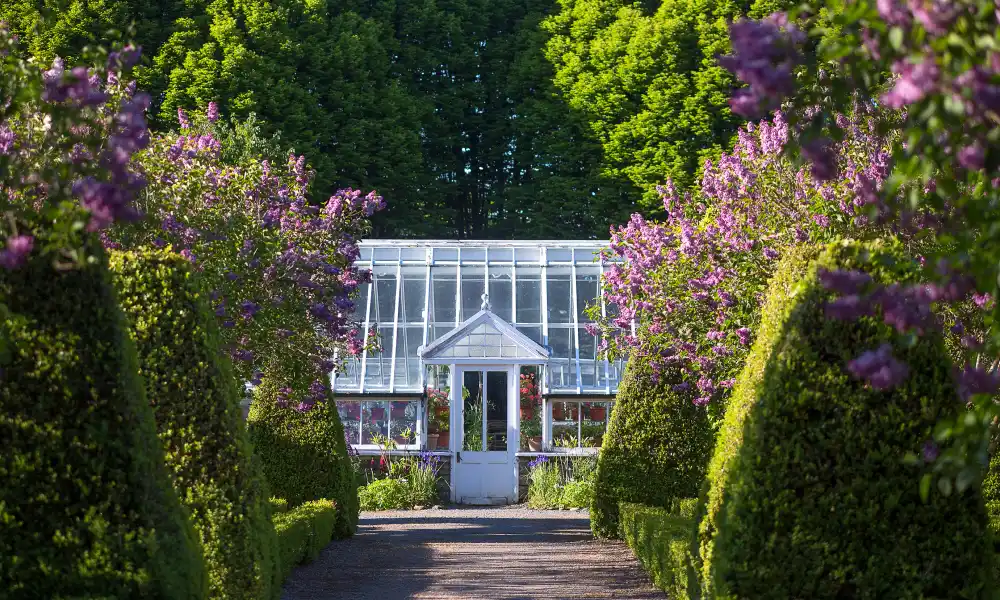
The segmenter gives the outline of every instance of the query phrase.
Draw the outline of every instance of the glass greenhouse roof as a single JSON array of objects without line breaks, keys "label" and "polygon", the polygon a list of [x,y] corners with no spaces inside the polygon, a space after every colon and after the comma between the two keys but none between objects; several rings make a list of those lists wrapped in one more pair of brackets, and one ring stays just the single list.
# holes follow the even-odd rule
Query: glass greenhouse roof
[{"label": "glass greenhouse roof", "polygon": [[373,282],[362,287],[354,319],[380,333],[382,350],[349,359],[342,372],[335,373],[334,387],[337,392],[375,394],[422,393],[427,372],[418,355],[418,348],[429,345],[481,311],[483,293],[488,295],[491,312],[551,352],[542,389],[546,393],[599,395],[616,393],[623,364],[596,359],[598,340],[584,329],[590,320],[584,312],[588,305],[601,301],[601,311],[610,312],[614,306],[604,306],[599,291],[600,276],[608,263],[598,253],[608,244],[599,241],[519,242],[483,241],[364,240],[357,266],[371,269]]}]

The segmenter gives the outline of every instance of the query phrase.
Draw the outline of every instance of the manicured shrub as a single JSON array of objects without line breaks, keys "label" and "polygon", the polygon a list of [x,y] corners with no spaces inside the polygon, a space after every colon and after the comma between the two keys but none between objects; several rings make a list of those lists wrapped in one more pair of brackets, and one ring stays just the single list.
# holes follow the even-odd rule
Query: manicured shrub
[{"label": "manicured shrub", "polygon": [[287,500],[281,498],[275,497],[271,497],[269,501],[271,506],[271,510],[272,514],[278,514],[287,512],[289,509]]},{"label": "manicured shrub", "polygon": [[622,503],[619,508],[620,537],[628,544],[658,587],[664,591],[671,600],[685,600],[699,598],[699,582],[692,555],[697,529],[694,512],[697,500],[693,499],[680,500],[675,510],[630,503]]},{"label": "manicured shrub", "polygon": [[168,478],[153,419],[139,376],[134,346],[130,340],[101,248],[91,240],[86,252],[98,258],[95,262],[68,270],[54,270],[51,256],[30,258],[19,270],[0,269],[0,296],[4,313],[0,333],[0,506],[0,591],[7,597],[58,598],[205,598],[209,583],[198,541]]},{"label": "manicured shrub", "polygon": [[594,495],[594,484],[596,476],[596,459],[589,457],[538,457],[529,463],[529,483],[527,497],[528,506],[532,508],[549,509],[587,508],[591,505]]},{"label": "manicured shrub", "polygon": [[295,566],[315,559],[321,551],[332,540],[337,521],[337,509],[335,501],[322,499],[307,502],[287,512],[273,515],[273,520],[280,548],[282,580],[289,575]]},{"label": "manicured shrub", "polygon": [[280,376],[272,371],[267,374],[254,392],[254,400],[248,416],[248,425],[254,448],[261,459],[271,492],[287,501],[291,508],[308,501],[329,498],[337,503],[337,525],[335,533],[338,538],[353,535],[356,529],[359,509],[358,490],[353,466],[349,458],[343,429],[335,404],[329,394],[306,410],[299,410],[287,401]]},{"label": "manicured shrub", "polygon": [[[708,510],[699,530],[705,598],[987,598],[991,553],[984,504],[978,491],[946,496],[933,490],[926,504],[919,494],[922,466],[903,463],[907,452],[919,452],[939,418],[959,408],[950,366],[940,337],[929,332],[908,346],[878,317],[834,321],[826,313],[827,302],[835,296],[820,283],[820,270],[850,269],[868,272],[876,283],[916,281],[917,271],[898,246],[889,243],[864,245],[846,242],[829,246],[811,263],[802,254],[782,265],[772,283],[759,337],[737,382],[709,470]],[[895,388],[877,389],[850,374],[847,363],[886,343],[910,369]]]},{"label": "manicured shrub", "polygon": [[596,536],[606,538],[618,536],[618,508],[621,501],[668,508],[678,499],[697,496],[713,443],[713,434],[704,408],[694,405],[690,393],[674,390],[673,385],[681,380],[667,368],[663,368],[659,378],[654,380],[652,370],[641,356],[630,359],[618,391],[615,409],[612,413],[599,457],[591,515],[591,527]]},{"label": "manicured shrub", "polygon": [[367,511],[390,510],[409,508],[413,506],[410,489],[403,480],[391,478],[377,479],[362,487],[358,490],[361,510]]},{"label": "manicured shrub", "polygon": [[1000,581],[1000,452],[994,450],[991,454],[988,470],[982,485],[982,493],[989,522],[989,529],[993,543],[995,581]]},{"label": "manicured shrub", "polygon": [[240,393],[227,356],[219,347],[217,327],[200,284],[187,260],[171,251],[153,249],[137,252],[112,252],[110,264],[138,355],[147,395],[154,410],[157,427],[175,489],[188,510],[201,541],[209,571],[211,598],[255,599],[268,597],[277,583],[276,538],[268,512],[268,495],[259,462],[253,457],[239,405]]}]

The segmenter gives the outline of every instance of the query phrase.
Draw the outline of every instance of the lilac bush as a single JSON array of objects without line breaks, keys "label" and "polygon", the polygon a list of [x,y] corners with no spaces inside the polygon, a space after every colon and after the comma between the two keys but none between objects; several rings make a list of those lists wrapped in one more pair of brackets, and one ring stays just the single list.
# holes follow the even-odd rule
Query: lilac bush
[{"label": "lilac bush", "polygon": [[850,133],[837,147],[840,178],[825,182],[788,159],[782,154],[790,132],[782,114],[740,130],[736,147],[716,163],[707,162],[699,193],[681,198],[669,183],[661,189],[667,217],[664,222],[652,222],[634,214],[628,225],[613,229],[608,258],[621,260],[606,271],[603,283],[606,301],[618,306],[617,314],[603,320],[591,332],[602,336],[602,350],[613,358],[637,352],[649,359],[656,375],[668,365],[680,365],[683,376],[674,389],[690,394],[695,404],[712,406],[712,414],[717,416],[752,343],[759,319],[759,309],[768,281],[780,256],[791,245],[829,240],[844,236],[875,236],[889,232],[887,226],[864,212],[863,190],[880,185],[888,173],[888,142],[875,131],[876,122],[868,111],[855,107],[851,117],[839,117]]},{"label": "lilac bush", "polygon": [[[991,426],[1000,415],[1000,407],[992,399],[1000,387],[996,371],[1000,332],[993,326],[1000,314],[995,302],[1000,264],[1000,239],[996,234],[1000,220],[1000,129],[996,128],[1000,108],[1000,9],[994,1],[928,2],[893,0],[831,0],[807,3],[789,15],[774,15],[766,21],[780,30],[766,38],[748,39],[747,31],[769,27],[766,23],[738,22],[731,30],[734,52],[723,64],[749,85],[731,100],[733,110],[750,117],[780,105],[792,126],[789,154],[800,154],[826,179],[835,175],[827,167],[833,156],[828,143],[842,136],[845,129],[831,116],[854,102],[880,106],[885,117],[882,129],[895,132],[888,178],[866,198],[869,209],[905,223],[916,209],[927,211],[936,221],[931,233],[939,242],[927,258],[929,285],[879,289],[875,298],[902,337],[918,335],[935,321],[928,316],[953,297],[974,292],[974,304],[992,308],[978,315],[980,338],[960,333],[969,323],[951,322],[975,358],[959,368],[959,389],[969,396],[971,411],[942,423],[937,432],[937,440],[950,446],[935,459],[942,491],[970,486],[987,463]],[[788,56],[793,56],[795,75],[791,85],[766,87],[760,81],[787,80]],[[849,292],[844,304],[856,301]]]},{"label": "lilac bush", "polygon": [[290,387],[282,403],[304,412],[325,398],[328,392],[324,375],[331,370],[336,352],[359,352],[364,344],[359,328],[350,320],[359,286],[371,275],[352,266],[359,252],[357,243],[368,227],[368,218],[386,205],[381,197],[348,189],[338,191],[321,205],[311,204],[308,192],[313,173],[307,169],[305,156],[289,155],[286,165],[272,165],[266,160],[246,160],[230,165],[220,159],[221,142],[216,138],[218,111],[210,105],[205,118],[191,118],[179,110],[180,132],[155,136],[136,160],[148,183],[137,204],[148,216],[140,223],[115,228],[106,243],[111,246],[170,246],[193,263],[210,288],[212,307],[221,327],[226,351],[233,357],[238,376],[256,386],[266,372],[281,375]]}]

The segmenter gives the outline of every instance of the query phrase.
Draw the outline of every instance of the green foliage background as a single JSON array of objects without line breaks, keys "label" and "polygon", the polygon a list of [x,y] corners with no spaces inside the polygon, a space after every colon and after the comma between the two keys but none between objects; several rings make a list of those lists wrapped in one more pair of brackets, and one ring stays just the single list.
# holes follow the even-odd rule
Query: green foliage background
[{"label": "green foliage background", "polygon": [[188,261],[173,252],[152,249],[140,252],[112,252],[110,262],[122,307],[130,321],[130,332],[135,342],[147,395],[155,413],[158,432],[166,453],[166,461],[176,491],[188,510],[202,543],[209,572],[211,597],[222,599],[254,599],[271,597],[279,591],[277,540],[270,519],[267,486],[257,458],[252,453],[238,402],[241,397],[227,355],[220,351],[217,326],[209,310],[207,298]]}]

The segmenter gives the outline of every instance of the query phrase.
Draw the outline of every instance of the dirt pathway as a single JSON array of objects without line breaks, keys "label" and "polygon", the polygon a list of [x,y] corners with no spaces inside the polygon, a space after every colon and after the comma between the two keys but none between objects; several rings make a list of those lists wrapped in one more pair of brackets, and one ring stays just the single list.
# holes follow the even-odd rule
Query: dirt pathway
[{"label": "dirt pathway", "polygon": [[628,548],[622,544],[595,541],[591,536],[586,512],[535,511],[517,507],[485,508],[458,508],[364,514],[356,537],[330,544],[316,561],[297,569],[286,581],[283,600],[381,600],[436,599],[501,600],[612,599],[645,600],[666,598],[652,584]]}]

